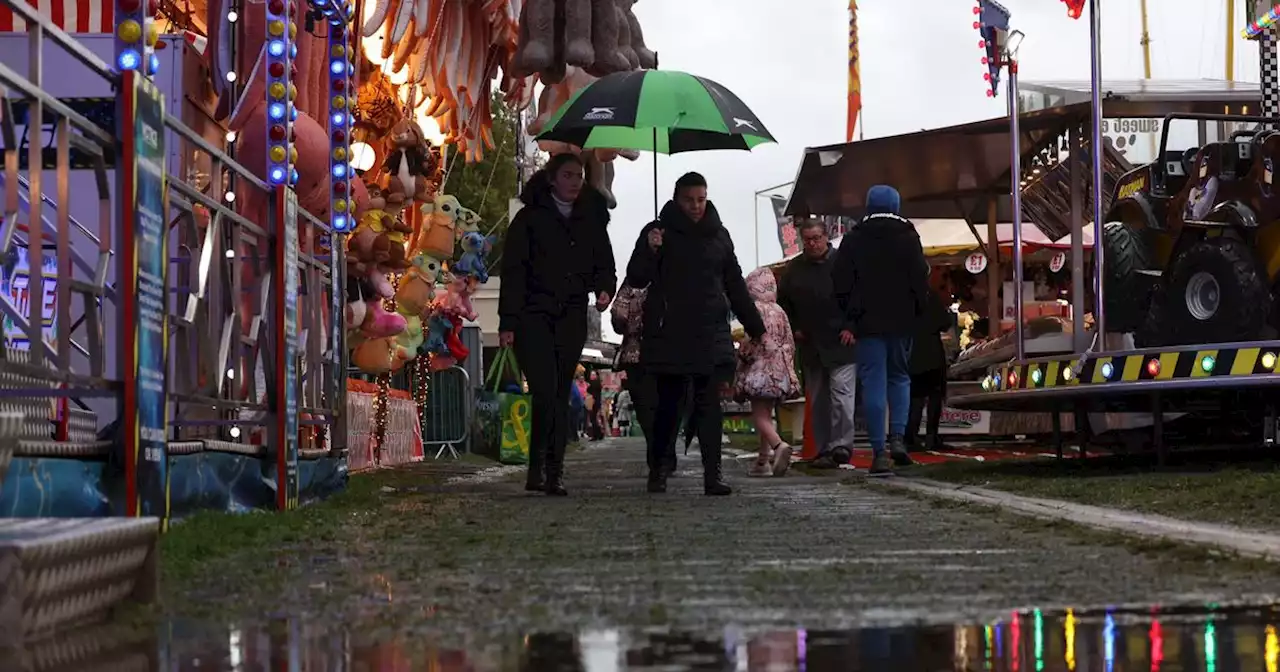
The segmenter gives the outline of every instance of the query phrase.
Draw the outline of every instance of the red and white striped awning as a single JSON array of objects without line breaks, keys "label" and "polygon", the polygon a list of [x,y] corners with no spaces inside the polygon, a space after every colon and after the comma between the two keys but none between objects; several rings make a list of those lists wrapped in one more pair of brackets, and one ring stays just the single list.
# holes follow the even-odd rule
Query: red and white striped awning
[{"label": "red and white striped awning", "polygon": [[[114,29],[113,13],[114,9],[114,0],[26,0],[27,4],[38,9],[43,16],[50,18],[55,25],[69,33],[112,33]],[[18,17],[5,5],[0,5],[0,33],[15,32],[24,32],[27,28],[26,21]]]}]

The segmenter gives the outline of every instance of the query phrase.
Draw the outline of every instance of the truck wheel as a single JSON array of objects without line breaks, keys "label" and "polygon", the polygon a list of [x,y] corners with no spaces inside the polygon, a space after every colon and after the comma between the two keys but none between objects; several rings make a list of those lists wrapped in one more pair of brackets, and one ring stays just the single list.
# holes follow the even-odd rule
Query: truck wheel
[{"label": "truck wheel", "polygon": [[1164,335],[1167,345],[1232,342],[1261,338],[1268,325],[1271,300],[1270,290],[1256,258],[1246,243],[1232,238],[1221,237],[1198,242],[1179,257],[1168,275],[1159,310],[1152,310],[1152,316],[1164,324],[1147,326]]},{"label": "truck wheel", "polygon": [[1130,333],[1138,330],[1146,318],[1149,302],[1151,281],[1139,272],[1152,268],[1150,243],[1143,230],[1121,222],[1105,223],[1103,240],[1105,273],[1104,282],[1104,308],[1108,332],[1117,333]]}]

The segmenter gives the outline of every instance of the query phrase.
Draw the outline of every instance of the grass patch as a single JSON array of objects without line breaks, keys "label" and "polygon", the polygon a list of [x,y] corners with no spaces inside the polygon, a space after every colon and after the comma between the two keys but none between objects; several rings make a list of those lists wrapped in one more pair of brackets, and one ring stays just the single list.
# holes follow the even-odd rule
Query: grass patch
[{"label": "grass patch", "polygon": [[[223,575],[229,562],[254,567],[257,572],[273,566],[286,567],[303,554],[313,558],[348,540],[352,531],[387,506],[401,512],[412,511],[422,525],[430,525],[429,516],[438,509],[429,505],[434,496],[430,489],[451,477],[471,473],[496,463],[473,455],[464,455],[457,461],[420,463],[403,467],[353,475],[344,491],[326,500],[288,512],[256,511],[245,513],[201,512],[179,522],[161,540],[161,567],[165,588],[192,586],[211,576]],[[365,527],[365,533],[376,536],[377,529]]]},{"label": "grass patch", "polygon": [[956,462],[913,467],[910,475],[992,488],[1020,494],[1164,515],[1191,520],[1230,524],[1259,529],[1280,529],[1273,516],[1280,505],[1280,462],[1272,452],[1239,449],[1173,453],[1167,466],[1158,467],[1150,455],[1057,460],[1047,459],[1001,461],[988,463]]}]

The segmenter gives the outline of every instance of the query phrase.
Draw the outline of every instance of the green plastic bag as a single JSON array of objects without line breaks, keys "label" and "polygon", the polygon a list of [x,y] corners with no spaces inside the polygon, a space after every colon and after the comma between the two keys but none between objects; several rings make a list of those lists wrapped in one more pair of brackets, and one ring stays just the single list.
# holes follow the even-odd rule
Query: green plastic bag
[{"label": "green plastic bag", "polygon": [[531,399],[530,395],[500,391],[504,371],[510,371],[518,382],[521,377],[514,352],[509,348],[502,348],[498,353],[487,374],[484,389],[478,392],[477,417],[483,418],[480,433],[483,442],[487,443],[486,452],[495,457],[502,463],[513,465],[527,464],[530,447],[531,423]]}]

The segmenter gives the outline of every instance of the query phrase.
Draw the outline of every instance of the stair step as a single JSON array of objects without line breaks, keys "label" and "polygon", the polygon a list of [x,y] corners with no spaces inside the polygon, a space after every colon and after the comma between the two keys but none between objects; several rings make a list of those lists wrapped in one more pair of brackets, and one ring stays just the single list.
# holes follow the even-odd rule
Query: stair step
[{"label": "stair step", "polygon": [[106,620],[112,609],[130,601],[150,603],[155,600],[158,586],[157,551],[160,523],[158,518],[35,518],[27,519],[0,519],[0,648],[18,648],[63,629]]}]

